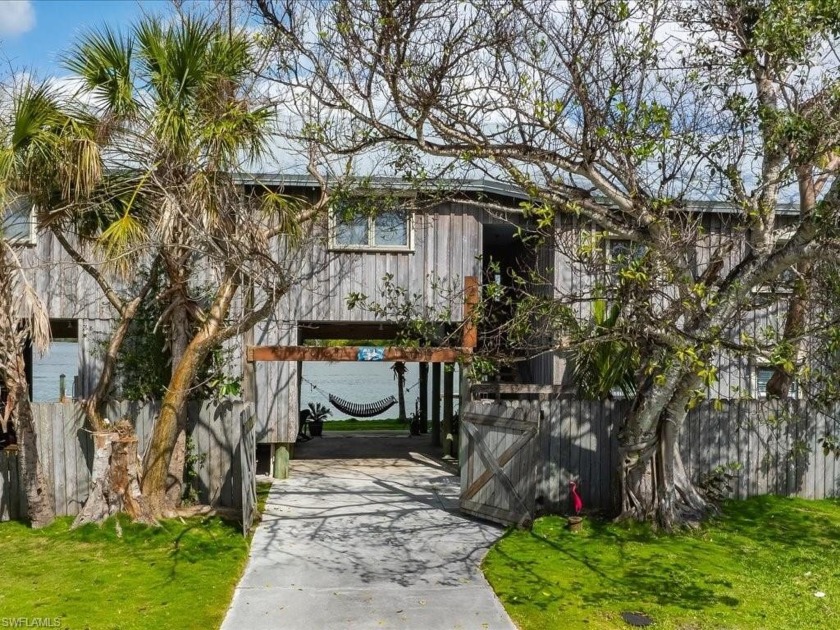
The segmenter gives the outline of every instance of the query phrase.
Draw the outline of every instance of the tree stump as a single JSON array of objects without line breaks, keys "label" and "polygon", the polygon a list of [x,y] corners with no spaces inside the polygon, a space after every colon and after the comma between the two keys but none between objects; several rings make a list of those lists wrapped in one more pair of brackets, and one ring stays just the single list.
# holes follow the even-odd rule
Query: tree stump
[{"label": "tree stump", "polygon": [[100,523],[119,512],[125,512],[135,521],[153,525],[158,524],[151,514],[141,493],[141,475],[136,436],[123,434],[116,432],[95,432],[93,436],[95,448],[90,493],[82,509],[74,521],[73,528],[89,523]]}]

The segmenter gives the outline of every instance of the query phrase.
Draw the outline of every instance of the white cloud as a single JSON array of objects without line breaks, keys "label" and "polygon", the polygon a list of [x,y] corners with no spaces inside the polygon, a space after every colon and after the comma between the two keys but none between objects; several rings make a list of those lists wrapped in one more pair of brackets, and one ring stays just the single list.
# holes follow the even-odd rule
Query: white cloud
[{"label": "white cloud", "polygon": [[0,35],[19,35],[30,31],[35,25],[35,13],[31,0],[0,0]]}]

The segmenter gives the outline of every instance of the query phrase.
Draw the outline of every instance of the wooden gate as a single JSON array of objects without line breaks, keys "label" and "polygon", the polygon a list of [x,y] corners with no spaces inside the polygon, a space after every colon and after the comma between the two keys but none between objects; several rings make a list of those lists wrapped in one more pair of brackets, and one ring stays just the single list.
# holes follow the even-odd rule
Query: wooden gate
[{"label": "wooden gate", "polygon": [[256,443],[255,416],[251,405],[248,405],[240,414],[241,427],[240,458],[241,479],[242,521],[243,535],[247,536],[256,517],[257,500],[256,495]]},{"label": "wooden gate", "polygon": [[540,416],[539,410],[511,408],[496,403],[470,402],[464,409],[460,422],[461,510],[469,514],[506,525],[514,524],[527,527],[533,522],[536,486],[537,454],[537,439]]}]

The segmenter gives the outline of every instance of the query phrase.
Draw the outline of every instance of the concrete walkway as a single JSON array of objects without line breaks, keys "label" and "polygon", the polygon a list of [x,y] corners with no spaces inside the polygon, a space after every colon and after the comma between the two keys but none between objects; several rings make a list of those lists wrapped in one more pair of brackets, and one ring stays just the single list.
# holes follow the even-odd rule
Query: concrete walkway
[{"label": "concrete walkway", "polygon": [[[457,511],[458,480],[436,461],[416,452],[408,457],[369,459],[313,459],[293,461],[292,478],[273,484],[262,522],[255,533],[249,562],[222,627],[227,630],[256,629],[300,630],[390,628],[427,630],[462,629],[513,629],[513,625],[480,572],[479,565],[489,546],[502,534],[501,528],[461,517]],[[330,437],[308,449],[310,457],[318,454],[311,449],[343,444]]]}]

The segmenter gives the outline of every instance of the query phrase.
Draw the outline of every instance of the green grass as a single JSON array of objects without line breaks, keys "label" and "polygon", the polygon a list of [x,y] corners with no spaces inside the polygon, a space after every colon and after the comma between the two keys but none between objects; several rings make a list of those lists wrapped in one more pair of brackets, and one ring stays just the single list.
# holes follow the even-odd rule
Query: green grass
[{"label": "green grass", "polygon": [[324,431],[368,431],[391,430],[403,430],[407,432],[409,428],[407,423],[400,422],[398,419],[363,420],[353,419],[347,420],[328,420],[324,422]]},{"label": "green grass", "polygon": [[247,559],[249,542],[243,538],[239,527],[216,518],[163,521],[162,527],[154,528],[133,524],[121,517],[122,537],[118,537],[114,519],[107,521],[102,528],[92,525],[70,531],[71,518],[61,518],[44,530],[33,530],[19,522],[0,523],[0,555],[2,559],[2,587],[0,591],[0,618],[59,618],[62,628],[84,629],[219,628]]},{"label": "green grass", "polygon": [[266,504],[272,484],[271,482],[258,482],[256,490],[257,500],[257,511],[261,514],[264,512]]},{"label": "green grass", "polygon": [[653,618],[657,628],[693,630],[731,628],[840,628],[840,500],[809,501],[768,496],[725,504],[723,514],[698,531],[673,535],[657,534],[644,524],[622,525],[586,520],[584,532],[574,534],[566,530],[563,517],[538,518],[532,531],[510,531],[491,549],[484,562],[484,572],[512,618],[524,630],[554,628],[630,628],[618,617],[621,612],[642,612]]}]

